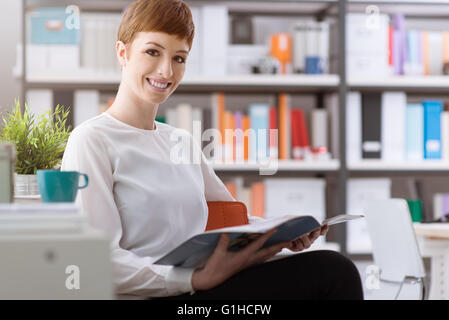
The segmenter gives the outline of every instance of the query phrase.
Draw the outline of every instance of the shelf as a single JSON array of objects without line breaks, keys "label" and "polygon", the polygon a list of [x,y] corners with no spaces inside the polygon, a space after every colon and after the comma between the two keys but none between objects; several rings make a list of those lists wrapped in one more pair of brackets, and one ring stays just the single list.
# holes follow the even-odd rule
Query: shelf
[{"label": "shelf", "polygon": [[[337,171],[340,167],[339,160],[317,161],[309,161],[279,160],[277,164],[277,171],[291,171],[302,172],[300,171],[314,172]],[[263,165],[255,163],[212,163],[213,169],[217,171],[256,171],[268,167]]]},{"label": "shelf", "polygon": [[[185,0],[189,6],[196,6],[216,4],[221,5],[226,5],[231,13],[236,12],[243,13],[247,12],[252,14],[257,13],[262,14],[266,13],[273,14],[295,14],[299,13],[312,15],[324,10],[330,5],[337,4],[339,0],[256,0],[230,0],[226,1],[212,0]],[[27,9],[32,9],[36,7],[43,7],[77,5],[81,10],[92,11],[122,11],[126,6],[130,4],[133,0],[80,0],[27,0]],[[254,6],[257,1],[257,7]]]},{"label": "shelf", "polygon": [[397,76],[385,78],[373,78],[351,77],[348,78],[348,86],[350,90],[397,90],[408,91],[431,92],[442,92],[449,91],[449,76],[442,76]]},{"label": "shelf", "polygon": [[421,0],[348,0],[347,12],[364,12],[370,6],[376,6],[381,13],[392,14],[403,14],[409,17],[428,17],[441,18],[449,16],[449,0],[427,0],[429,1]]},{"label": "shelf", "polygon": [[[224,90],[228,90],[245,92],[262,89],[288,91],[308,91],[337,90],[339,83],[339,79],[338,75],[328,75],[238,75],[216,76],[205,76],[185,77],[179,87],[180,90],[185,91]],[[70,88],[87,87],[101,87],[117,88],[120,81],[120,74],[113,73],[107,74],[95,74],[71,72],[67,72],[63,74],[28,73],[27,78],[27,83],[29,87],[35,88],[58,87]]]},{"label": "shelf", "polygon": [[449,162],[445,161],[437,160],[427,160],[419,162],[388,162],[380,160],[364,160],[357,163],[348,163],[347,168],[352,171],[400,171],[404,172],[415,171],[423,171],[430,172],[434,171],[441,172],[449,172]]}]

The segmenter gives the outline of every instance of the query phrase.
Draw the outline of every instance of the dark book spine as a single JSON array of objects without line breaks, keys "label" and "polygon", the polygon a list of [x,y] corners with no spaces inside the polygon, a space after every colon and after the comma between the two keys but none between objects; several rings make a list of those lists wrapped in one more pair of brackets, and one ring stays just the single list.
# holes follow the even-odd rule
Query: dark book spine
[{"label": "dark book spine", "polygon": [[366,93],[362,95],[362,159],[380,159],[381,157],[382,146],[381,141],[381,93]]}]

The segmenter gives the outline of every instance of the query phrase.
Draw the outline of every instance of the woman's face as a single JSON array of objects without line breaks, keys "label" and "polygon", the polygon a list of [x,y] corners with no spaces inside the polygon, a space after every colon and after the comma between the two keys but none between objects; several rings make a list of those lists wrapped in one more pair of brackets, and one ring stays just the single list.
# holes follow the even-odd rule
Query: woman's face
[{"label": "woman's face", "polygon": [[120,42],[117,43],[117,51],[120,62],[122,66],[122,79],[135,95],[145,101],[156,104],[164,102],[177,87],[182,79],[185,71],[185,67],[189,49],[188,44],[186,40],[181,40],[174,35],[170,35],[162,32],[139,32],[132,43],[127,48]]}]

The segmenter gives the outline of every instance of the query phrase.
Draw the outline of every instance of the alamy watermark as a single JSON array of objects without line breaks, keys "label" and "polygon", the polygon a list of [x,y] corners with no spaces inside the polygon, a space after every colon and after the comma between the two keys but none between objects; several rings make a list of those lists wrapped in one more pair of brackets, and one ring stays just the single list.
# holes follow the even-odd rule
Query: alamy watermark
[{"label": "alamy watermark", "polygon": [[[278,169],[278,151],[277,146],[273,146],[274,142],[278,142],[278,129],[260,129],[256,130],[251,128],[244,131],[241,129],[224,129],[224,136],[218,129],[212,128],[202,131],[200,121],[193,121],[192,132],[193,140],[185,130],[179,129],[174,130],[170,136],[170,140],[176,143],[170,149],[170,161],[175,164],[201,164],[204,155],[209,163],[216,164],[228,163],[239,164],[253,164],[258,166],[260,175],[272,175],[276,173]],[[201,152],[201,146],[203,142],[207,143]],[[248,156],[245,158],[245,148],[248,148],[246,152]]]},{"label": "alamy watermark", "polygon": [[65,282],[65,285],[68,290],[79,290],[80,288],[80,270],[79,266],[75,265],[68,265],[66,268],[65,273],[68,275]]},{"label": "alamy watermark", "polygon": [[75,30],[73,29],[79,30],[80,28],[80,10],[78,6],[74,5],[69,5],[68,7],[67,5],[65,12],[66,16],[65,23],[65,27],[69,30]]},{"label": "alamy watermark", "polygon": [[368,29],[379,29],[380,27],[380,9],[378,6],[374,5],[370,5],[365,8],[366,19],[365,20],[365,27]]},{"label": "alamy watermark", "polygon": [[366,289],[371,290],[376,290],[380,289],[380,268],[377,266],[373,265],[369,265],[366,269],[365,271],[366,275],[365,284]]}]

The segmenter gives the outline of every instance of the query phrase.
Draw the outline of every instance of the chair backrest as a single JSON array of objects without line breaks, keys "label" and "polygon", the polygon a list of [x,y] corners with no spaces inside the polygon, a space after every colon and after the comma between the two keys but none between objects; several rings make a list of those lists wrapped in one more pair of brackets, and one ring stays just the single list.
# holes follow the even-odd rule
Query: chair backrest
[{"label": "chair backrest", "polygon": [[380,279],[390,281],[403,281],[406,276],[411,276],[421,278],[425,277],[425,270],[413,227],[410,213],[407,202],[403,199],[385,199],[387,200],[366,201],[364,207],[364,213],[366,217],[373,250],[374,262],[380,270]]},{"label": "chair backrest", "polygon": [[209,201],[207,203],[209,211],[207,224],[206,231],[220,228],[229,227],[246,224],[248,224],[247,208],[245,204],[241,202],[237,201]]}]

